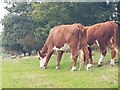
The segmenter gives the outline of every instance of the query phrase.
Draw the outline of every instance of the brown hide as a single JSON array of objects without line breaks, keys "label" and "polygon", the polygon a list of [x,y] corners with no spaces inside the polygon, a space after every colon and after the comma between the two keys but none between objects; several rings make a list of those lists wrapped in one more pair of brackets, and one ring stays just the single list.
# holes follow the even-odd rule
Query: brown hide
[{"label": "brown hide", "polygon": [[[107,44],[111,37],[114,36],[114,34],[118,34],[116,32],[116,30],[119,30],[115,28],[118,28],[117,24],[112,21],[108,21],[108,22],[101,23],[90,26],[87,31],[87,37],[88,43],[89,45],[93,45],[95,42],[95,40],[102,41],[103,43],[104,45],[104,43]],[[116,45],[117,43],[117,37],[116,39],[117,35],[115,35],[115,41]]]},{"label": "brown hide", "polygon": [[65,43],[69,44],[71,48],[73,47],[77,47],[78,43],[80,43],[80,40],[82,44],[86,45],[87,41],[86,43],[86,30],[82,29],[85,27],[80,24],[73,24],[71,25],[62,25],[54,27],[52,31],[50,32],[46,41],[44,45],[44,47],[43,47],[41,52],[43,53],[47,53],[47,50],[51,48],[52,50],[55,45],[58,49],[59,48],[63,47]]},{"label": "brown hide", "polygon": [[[114,51],[115,52],[115,47],[116,49],[118,46],[117,47],[118,43],[118,26],[115,22],[111,21],[107,21],[107,22],[100,23],[93,25],[89,27],[87,27],[87,41],[89,45],[93,45],[95,42],[97,40],[99,44],[102,55],[104,55],[105,57],[107,50],[107,46],[111,38],[113,38],[113,42],[114,42],[112,47],[112,51]],[[116,57],[115,56],[115,53],[114,54],[113,56],[112,54],[112,58]],[[114,52],[112,52],[110,52],[112,53]]]},{"label": "brown hide", "polygon": [[[46,67],[47,67],[47,64],[53,52],[53,48],[55,47],[60,48],[64,46],[64,44],[68,43],[67,44],[70,46],[70,53],[71,51],[73,62],[74,60],[73,66],[76,66],[76,64],[79,48],[79,47],[81,43],[81,48],[82,48],[85,54],[87,60],[89,60],[89,52],[87,48],[86,30],[85,30],[83,25],[76,23],[75,24],[69,25],[62,25],[54,27],[50,32],[46,41],[40,53],[40,57],[41,55],[42,57],[46,55],[47,56],[45,65],[43,66]],[[88,62],[89,64],[89,61]]]}]

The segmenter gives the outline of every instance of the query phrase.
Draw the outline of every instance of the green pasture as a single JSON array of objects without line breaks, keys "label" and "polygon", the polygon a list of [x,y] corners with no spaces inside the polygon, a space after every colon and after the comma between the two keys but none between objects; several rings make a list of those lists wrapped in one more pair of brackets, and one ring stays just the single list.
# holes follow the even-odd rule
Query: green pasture
[{"label": "green pasture", "polygon": [[37,56],[26,57],[22,58],[10,59],[1,59],[0,61],[2,61],[2,88],[118,88],[118,64],[117,62],[115,66],[110,66],[108,61],[110,61],[110,54],[107,54],[104,64],[102,67],[97,67],[97,62],[99,57],[99,53],[95,51],[93,56],[95,61],[95,65],[93,66],[91,71],[86,71],[84,66],[81,71],[78,70],[79,66],[79,58],[78,60],[77,71],[72,72],[71,70],[72,60],[70,59],[70,55],[66,53],[65,55],[64,53],[61,63],[61,69],[57,70],[55,70],[56,61],[56,57],[57,56],[53,55],[48,65],[48,69],[40,69],[39,67],[39,63],[37,59]]}]

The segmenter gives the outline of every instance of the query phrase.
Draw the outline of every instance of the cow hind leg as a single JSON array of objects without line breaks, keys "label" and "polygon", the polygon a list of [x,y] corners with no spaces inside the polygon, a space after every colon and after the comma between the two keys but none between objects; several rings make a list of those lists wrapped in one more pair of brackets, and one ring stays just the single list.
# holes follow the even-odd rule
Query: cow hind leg
[{"label": "cow hind leg", "polygon": [[88,47],[90,59],[91,63],[94,64],[94,62],[92,56],[92,51],[91,47]]},{"label": "cow hind leg", "polygon": [[110,62],[110,65],[113,66],[115,65],[114,60],[115,62],[115,57],[117,52],[114,47],[113,49],[112,47],[111,52],[111,54],[112,58]]},{"label": "cow hind leg", "polygon": [[57,64],[55,69],[59,69],[60,67],[60,63],[62,56],[64,52],[65,51],[58,51],[57,60]]},{"label": "cow hind leg", "polygon": [[76,50],[75,48],[71,48],[71,52],[73,61],[73,63],[71,71],[76,71],[77,58],[79,53],[76,47]]},{"label": "cow hind leg", "polygon": [[86,70],[91,70],[92,64],[94,63],[92,57],[92,51],[91,47],[88,47],[89,55],[89,60],[88,58],[87,62],[88,60]]},{"label": "cow hind leg", "polygon": [[80,71],[85,61],[84,53],[82,49],[80,51],[80,65],[79,69]]},{"label": "cow hind leg", "polygon": [[88,61],[86,62],[86,59],[84,53],[82,49],[80,51],[80,65],[79,69],[80,71],[82,67],[85,62],[88,64],[87,65],[86,70],[90,70],[90,68],[91,68],[93,63],[92,56],[92,52],[90,48],[88,48],[89,52],[89,57],[90,55],[89,63]]},{"label": "cow hind leg", "polygon": [[86,70],[91,70],[92,65],[93,63],[91,59],[92,59],[92,55],[91,57],[92,53],[90,46],[88,49],[86,46],[82,45],[82,49],[83,47],[85,61],[87,62]]}]

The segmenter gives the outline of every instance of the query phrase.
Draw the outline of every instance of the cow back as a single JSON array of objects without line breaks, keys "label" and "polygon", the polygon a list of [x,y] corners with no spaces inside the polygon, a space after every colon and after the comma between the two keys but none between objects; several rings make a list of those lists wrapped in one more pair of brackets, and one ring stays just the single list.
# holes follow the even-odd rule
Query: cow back
[{"label": "cow back", "polygon": [[73,24],[71,25],[61,25],[53,28],[53,29],[49,34],[47,41],[47,44],[53,43],[55,47],[56,46],[58,48],[62,48],[60,47],[64,46],[65,42],[66,43],[70,44],[69,43],[73,44],[71,43],[76,44],[78,44],[79,40],[80,33],[79,35],[80,32],[81,34],[82,28],[83,28],[85,27],[80,24]]},{"label": "cow back", "polygon": [[101,23],[90,26],[87,31],[87,36],[88,44],[92,45],[93,44],[94,44],[96,40],[101,40],[106,43],[107,43],[113,35],[114,33],[114,28],[113,21],[109,21],[107,22]]}]

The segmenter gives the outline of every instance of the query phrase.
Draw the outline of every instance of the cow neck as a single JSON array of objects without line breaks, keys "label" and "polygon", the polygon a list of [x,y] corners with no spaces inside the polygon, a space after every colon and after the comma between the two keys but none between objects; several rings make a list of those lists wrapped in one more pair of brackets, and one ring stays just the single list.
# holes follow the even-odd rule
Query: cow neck
[{"label": "cow neck", "polygon": [[42,54],[46,54],[47,52],[47,46],[45,44],[41,51]]}]

